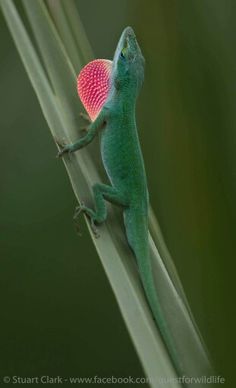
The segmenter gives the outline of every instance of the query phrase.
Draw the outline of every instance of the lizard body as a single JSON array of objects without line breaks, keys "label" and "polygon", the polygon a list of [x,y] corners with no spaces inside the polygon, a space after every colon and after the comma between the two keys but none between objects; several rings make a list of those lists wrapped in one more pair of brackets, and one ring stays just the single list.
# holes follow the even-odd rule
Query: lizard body
[{"label": "lizard body", "polygon": [[149,204],[147,184],[145,169],[136,126],[135,113],[136,102],[144,77],[144,59],[134,33],[131,27],[127,27],[122,34],[117,47],[111,67],[110,82],[105,101],[99,111],[90,115],[95,119],[90,124],[86,135],[73,144],[67,145],[59,152],[59,156],[79,149],[90,143],[100,130],[101,132],[101,153],[103,164],[112,186],[98,183],[93,186],[95,205],[95,210],[82,205],[80,209],[90,217],[92,225],[103,223],[107,218],[106,201],[122,206],[126,233],[128,242],[136,258],[142,283],[154,317],[160,329],[171,355],[175,353],[172,342],[169,336],[156,293],[151,265],[148,240],[148,208]]}]

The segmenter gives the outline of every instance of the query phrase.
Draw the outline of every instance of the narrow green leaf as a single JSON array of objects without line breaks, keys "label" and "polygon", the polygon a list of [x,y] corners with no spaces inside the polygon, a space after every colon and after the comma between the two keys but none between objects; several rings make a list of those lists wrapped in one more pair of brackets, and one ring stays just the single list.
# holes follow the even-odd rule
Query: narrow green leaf
[{"label": "narrow green leaf", "polygon": [[[78,135],[78,113],[80,104],[76,94],[76,76],[74,67],[83,63],[90,54],[82,26],[74,7],[74,2],[69,0],[62,1],[59,15],[53,17],[53,22],[43,0],[23,0],[27,15],[36,41],[47,72],[46,74],[16,10],[11,0],[0,0],[3,12],[17,47],[35,90],[48,123],[54,137],[72,139]],[[172,362],[159,333],[155,326],[141,286],[134,258],[127,244],[122,224],[116,216],[117,212],[109,206],[109,219],[100,229],[100,238],[96,239],[91,235],[118,302],[121,311],[141,361],[153,387],[160,387],[157,377],[173,379],[167,386],[176,387],[181,385],[174,379],[176,376]],[[154,222],[151,222],[151,232],[155,242],[150,238],[151,259],[153,265],[158,296],[163,312],[177,349],[179,361],[186,375],[193,376],[209,375],[210,367],[204,347],[191,315],[183,290],[174,266]],[[94,148],[90,146],[69,158],[65,158],[66,167],[77,199],[82,198],[84,202],[91,201],[91,185],[100,181],[101,174],[97,166],[98,159],[94,157]],[[72,56],[71,51],[74,46],[79,47],[76,57]],[[70,50],[65,48],[71,36],[73,36]],[[48,82],[47,75],[51,81],[53,92]],[[71,26],[61,26],[71,22]],[[158,253],[157,246],[162,257]]]},{"label": "narrow green leaf", "polygon": [[23,4],[25,8],[29,21],[44,62],[46,69],[59,103],[61,112],[64,116],[64,120],[70,128],[70,132],[78,135],[79,111],[80,102],[77,95],[76,86],[76,74],[63,46],[50,17],[44,2],[41,0],[37,1],[23,0]]},{"label": "narrow green leaf", "polygon": [[38,56],[26,31],[12,2],[10,1],[1,0],[1,7],[10,31],[31,82],[37,96],[44,115],[50,128],[54,126],[57,128],[57,134],[63,135],[63,127],[56,103],[54,94],[48,82],[48,80]]},{"label": "narrow green leaf", "polygon": [[74,69],[78,69],[81,67],[80,56],[78,55],[78,51],[76,46],[72,32],[63,8],[62,2],[60,1],[49,0],[45,3],[49,6],[48,7],[51,17],[57,29],[57,31],[62,41],[66,41],[68,45],[64,46],[65,51],[66,49],[67,54],[70,59]]},{"label": "narrow green leaf", "polygon": [[[73,50],[77,47],[79,54],[76,53],[77,58],[75,62],[79,63],[83,60],[83,65],[93,58],[91,48],[85,34],[74,0],[63,0],[55,2],[54,0],[46,0],[52,17],[59,33],[64,46],[68,53],[69,58],[72,59],[75,54],[74,54]],[[176,269],[173,261],[169,253],[162,236],[161,230],[152,209],[150,209],[149,222],[150,228],[150,232],[159,250],[172,281],[189,310],[191,312],[189,305]],[[67,15],[68,25],[65,27]],[[70,51],[66,49],[70,47]],[[70,56],[69,52],[72,53]],[[68,24],[70,28],[69,30]]]},{"label": "narrow green leaf", "polygon": [[91,60],[92,60],[93,56],[91,48],[87,39],[75,5],[74,1],[63,1],[65,0],[58,1],[50,0],[46,0],[46,4],[48,5],[49,12],[56,27],[59,35],[66,51],[70,59],[75,71],[78,73],[82,65],[83,66]]},{"label": "narrow green leaf", "polygon": [[178,288],[176,288],[170,277],[168,270],[165,266],[163,260],[160,255],[152,238],[150,236],[151,256],[152,264],[156,288],[159,302],[161,309],[166,321],[170,332],[172,336],[178,358],[183,371],[189,376],[195,377],[200,376],[207,376],[213,372],[210,362],[208,353],[191,313],[189,313],[189,308],[184,299],[179,292]]},{"label": "narrow green leaf", "polygon": [[[78,62],[80,62],[80,68],[76,71],[73,67],[72,63],[61,40],[56,28],[50,16],[44,1],[38,0],[33,2],[30,0],[22,0],[33,33],[46,68],[47,74],[55,91],[58,102],[59,109],[63,118],[65,129],[62,140],[68,142],[72,142],[80,136],[79,129],[82,126],[81,123],[80,113],[83,109],[77,94],[76,79],[82,65],[83,60],[78,53]],[[98,158],[98,138],[89,147],[90,152],[86,150],[81,153],[84,164],[88,163],[88,156],[94,160],[95,166],[95,158]]]},{"label": "narrow green leaf", "polygon": [[[145,370],[150,379],[152,379],[151,386],[156,387],[160,386],[158,376],[164,378],[173,378],[170,387],[176,388],[180,385],[175,381],[176,375],[167,352],[163,343],[161,337],[157,331],[145,299],[142,287],[139,280],[135,262],[125,240],[123,230],[120,225],[112,216],[112,209],[110,222],[100,228],[101,237],[97,240],[92,236],[97,250],[109,279],[114,292],[117,298],[118,303]],[[46,86],[46,78],[33,47],[12,1],[10,0],[1,0],[0,2],[4,15],[28,73],[42,106],[43,112],[50,116],[58,118],[58,120],[48,120],[52,130],[53,136],[58,135],[58,130],[57,126],[60,122],[60,110],[56,107],[57,99],[55,100],[55,104],[51,104],[53,97],[51,89]],[[67,163],[67,168],[73,188],[77,197],[88,198],[88,194],[92,183],[100,179],[89,159],[86,166],[78,162],[77,156],[73,156]],[[47,103],[50,103],[50,111],[47,110]],[[61,122],[63,122],[64,115],[62,115]]]},{"label": "narrow green leaf", "polygon": [[152,208],[150,206],[149,213],[149,230],[154,242],[167,270],[171,280],[176,290],[188,309],[191,315],[191,310],[186,297],[184,290],[177,271],[172,258],[166,245],[159,225]]},{"label": "narrow green leaf", "polygon": [[83,60],[84,64],[93,59],[93,54],[91,46],[89,42],[86,34],[81,20],[75,3],[75,0],[62,0],[62,4],[69,23],[79,52],[81,57]]},{"label": "narrow green leaf", "polygon": [[[157,247],[156,252],[152,254],[153,268],[155,268],[155,277],[157,290],[161,305],[166,306],[173,305],[172,312],[174,308],[179,320],[174,319],[170,313],[171,309],[167,308],[163,312],[170,328],[179,354],[183,353],[183,349],[188,355],[184,362],[184,369],[193,375],[200,375],[204,373],[210,373],[211,368],[207,351],[193,316],[173,261],[166,246],[159,226],[155,216],[151,209],[149,218],[150,224],[150,232],[154,240],[155,245],[151,245]],[[82,26],[73,0],[69,1],[61,0],[65,7],[69,7],[73,3],[73,29],[76,26]],[[79,46],[83,47],[88,43],[80,42],[80,33],[75,34]],[[189,353],[195,355],[189,360]],[[160,266],[162,260],[165,267]],[[185,341],[185,347],[183,344],[183,337]],[[65,40],[65,46],[69,43]],[[60,22],[57,27],[60,29]]]}]

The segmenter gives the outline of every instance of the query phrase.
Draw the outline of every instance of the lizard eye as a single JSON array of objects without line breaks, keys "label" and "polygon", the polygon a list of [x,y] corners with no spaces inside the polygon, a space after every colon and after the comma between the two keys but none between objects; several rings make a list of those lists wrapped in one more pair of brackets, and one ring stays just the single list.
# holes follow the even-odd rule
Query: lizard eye
[{"label": "lizard eye", "polygon": [[122,59],[125,59],[125,56],[127,49],[125,46],[121,51],[120,56]]}]

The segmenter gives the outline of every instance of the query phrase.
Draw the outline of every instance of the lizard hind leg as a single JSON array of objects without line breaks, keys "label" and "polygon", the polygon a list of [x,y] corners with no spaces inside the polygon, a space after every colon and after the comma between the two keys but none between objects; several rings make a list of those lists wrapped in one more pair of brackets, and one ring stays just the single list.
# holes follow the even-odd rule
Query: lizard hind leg
[{"label": "lizard hind leg", "polygon": [[93,186],[93,190],[95,205],[94,210],[88,207],[83,204],[78,208],[75,214],[76,219],[81,212],[86,214],[90,219],[92,229],[96,237],[98,237],[98,233],[96,225],[102,224],[106,220],[107,216],[107,208],[105,200],[120,206],[124,207],[128,205],[125,197],[117,190],[113,187],[108,185],[98,183]]}]

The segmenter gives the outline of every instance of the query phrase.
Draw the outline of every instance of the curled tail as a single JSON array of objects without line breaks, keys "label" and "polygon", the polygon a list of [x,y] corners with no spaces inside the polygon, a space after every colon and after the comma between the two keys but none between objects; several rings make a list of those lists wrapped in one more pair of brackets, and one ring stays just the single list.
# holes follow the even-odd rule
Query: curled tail
[{"label": "curled tail", "polygon": [[136,209],[128,208],[124,213],[124,219],[127,237],[129,244],[135,255],[143,287],[150,307],[157,325],[159,329],[177,370],[181,375],[181,368],[178,362],[176,351],[167,323],[165,319],[161,305],[159,301],[155,286],[153,275],[152,265],[150,257],[150,252],[148,240],[148,224],[146,215],[139,214]]}]

